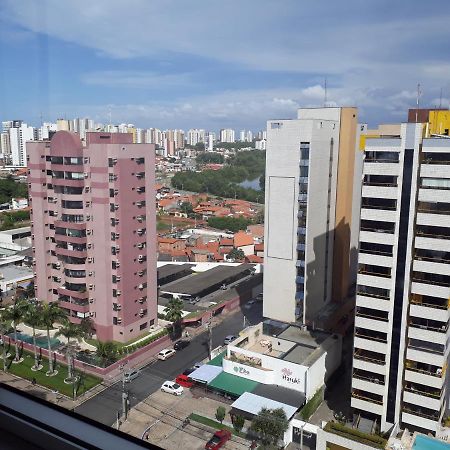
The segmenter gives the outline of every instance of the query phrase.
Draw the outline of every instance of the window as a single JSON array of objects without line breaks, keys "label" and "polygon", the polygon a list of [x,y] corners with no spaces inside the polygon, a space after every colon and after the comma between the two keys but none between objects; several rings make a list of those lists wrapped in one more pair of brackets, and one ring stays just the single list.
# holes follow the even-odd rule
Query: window
[{"label": "window", "polygon": [[147,328],[147,322],[144,323],[140,325],[140,330],[143,330]]}]

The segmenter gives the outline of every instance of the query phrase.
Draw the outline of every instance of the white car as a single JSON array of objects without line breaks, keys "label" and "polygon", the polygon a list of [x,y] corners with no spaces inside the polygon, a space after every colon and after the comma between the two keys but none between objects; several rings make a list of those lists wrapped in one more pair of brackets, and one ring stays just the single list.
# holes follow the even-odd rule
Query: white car
[{"label": "white car", "polygon": [[229,344],[236,339],[237,339],[237,336],[233,335],[229,335],[225,337],[224,341],[224,345],[228,345]]},{"label": "white car", "polygon": [[174,355],[175,355],[176,351],[173,349],[164,349],[158,353],[158,359],[161,360],[165,360],[169,358]]},{"label": "white car", "polygon": [[178,396],[183,394],[183,387],[176,383],[172,381],[166,381],[162,384],[161,389],[161,391],[169,393]]}]

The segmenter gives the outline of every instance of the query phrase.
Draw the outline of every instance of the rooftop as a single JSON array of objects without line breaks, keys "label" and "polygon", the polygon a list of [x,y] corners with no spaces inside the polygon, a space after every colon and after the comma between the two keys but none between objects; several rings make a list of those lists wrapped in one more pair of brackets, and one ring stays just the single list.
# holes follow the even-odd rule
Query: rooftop
[{"label": "rooftop", "polygon": [[33,276],[33,272],[31,269],[14,265],[9,265],[7,266],[1,267],[0,274],[0,281],[4,281],[21,279],[32,278]]},{"label": "rooftop", "polygon": [[26,227],[17,228],[3,231],[0,231],[0,233],[4,234],[13,235],[25,233],[31,233],[31,227],[28,226]]}]

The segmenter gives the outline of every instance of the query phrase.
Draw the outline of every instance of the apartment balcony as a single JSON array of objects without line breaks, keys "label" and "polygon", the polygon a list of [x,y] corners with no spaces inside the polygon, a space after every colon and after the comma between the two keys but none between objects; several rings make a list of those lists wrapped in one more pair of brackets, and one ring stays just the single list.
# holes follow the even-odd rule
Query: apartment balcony
[{"label": "apartment balcony", "polygon": [[412,281],[411,286],[411,292],[418,294],[434,297],[443,298],[450,298],[450,288],[445,286],[440,286],[435,284],[431,284],[424,280],[425,281]]},{"label": "apartment balcony", "polygon": [[52,181],[53,186],[57,186],[78,187],[84,187],[85,183],[85,179],[76,180],[72,180],[60,178],[53,178]]},{"label": "apartment balcony", "polygon": [[440,239],[433,237],[420,235],[416,235],[414,242],[415,248],[427,249],[432,250],[446,252],[450,252],[450,239]]},{"label": "apartment balcony", "polygon": [[365,336],[361,334],[355,334],[354,341],[354,347],[358,349],[363,349],[380,353],[386,353],[388,349],[387,342],[377,338]]},{"label": "apartment balcony", "polygon": [[448,308],[447,301],[445,301],[445,306],[439,306],[439,304],[432,304],[432,305],[425,303],[414,303],[418,301],[411,298],[410,303],[410,308],[409,313],[411,317],[416,317],[430,320],[446,322],[450,321],[450,311]]},{"label": "apartment balcony", "polygon": [[419,225],[437,226],[444,227],[450,227],[450,215],[444,212],[440,213],[428,211],[419,209],[416,217],[416,223]]},{"label": "apartment balcony", "polygon": [[361,219],[372,220],[387,222],[396,222],[397,218],[397,212],[394,210],[375,209],[369,208],[363,206],[361,209]]},{"label": "apartment balcony", "polygon": [[374,274],[358,273],[357,276],[357,284],[360,285],[370,286],[386,290],[390,290],[392,286],[392,278],[383,276],[378,276]]},{"label": "apartment balcony", "polygon": [[441,393],[435,394],[434,390],[429,389],[425,390],[425,385],[423,390],[419,390],[419,389],[412,386],[405,386],[403,390],[403,401],[411,404],[430,409],[436,411],[440,411],[442,404]]},{"label": "apartment balcony", "polygon": [[383,414],[383,405],[382,396],[372,394],[368,392],[357,390],[353,390],[351,396],[351,407],[359,409],[365,411],[369,411],[374,414],[381,415]]},{"label": "apartment balcony", "polygon": [[371,316],[363,314],[359,314],[357,313],[355,317],[355,327],[357,327],[371,330],[378,331],[385,333],[388,333],[389,329],[389,321],[375,316]]},{"label": "apartment balcony", "polygon": [[369,392],[378,395],[383,396],[385,393],[385,387],[381,376],[374,374],[372,374],[372,377],[366,377],[359,375],[353,374],[352,381],[352,390],[361,390]]},{"label": "apartment balcony", "polygon": [[[419,189],[418,198],[418,202],[435,202],[448,203],[448,191],[441,189]],[[447,174],[449,177],[450,173],[450,168],[449,166]]]},{"label": "apartment balcony", "polygon": [[72,243],[77,244],[86,244],[87,242],[87,237],[85,236],[77,237],[79,236],[70,236],[58,234],[55,234],[55,239],[56,241]]},{"label": "apartment balcony", "polygon": [[366,294],[364,295],[357,293],[356,300],[356,305],[362,307],[373,308],[382,311],[389,311],[391,306],[389,298],[382,297],[370,296]]},{"label": "apartment balcony", "polygon": [[381,375],[385,375],[386,367],[384,355],[377,355],[372,352],[365,350],[359,349],[355,349],[353,357],[353,368],[363,370],[368,372],[377,373]]},{"label": "apartment balcony", "polygon": [[420,167],[420,176],[426,178],[448,178],[450,169],[448,165],[442,164],[426,164],[422,163]]},{"label": "apartment balcony", "polygon": [[420,428],[429,430],[434,431],[440,426],[440,418],[438,412],[421,407],[411,404],[404,404],[402,410],[401,417],[402,423],[412,425]]},{"label": "apartment balcony", "polygon": [[406,352],[406,359],[424,364],[428,364],[439,367],[443,367],[446,362],[446,358],[443,353],[436,351],[434,352],[427,348],[421,347],[415,344],[409,343]]},{"label": "apartment balcony", "polygon": [[358,257],[359,264],[369,264],[387,267],[393,268],[393,260],[392,256],[388,256],[374,252],[364,252],[360,250]]},{"label": "apartment balcony", "polygon": [[82,250],[68,249],[63,248],[56,246],[55,251],[57,255],[67,256],[71,256],[81,258],[86,258],[87,256],[87,249]]},{"label": "apartment balcony", "polygon": [[450,271],[450,263],[443,263],[416,259],[413,262],[413,270],[418,272],[422,272],[434,274],[448,275]]},{"label": "apartment balcony", "polygon": [[360,234],[359,240],[362,242],[366,242],[378,244],[394,245],[395,237],[393,233],[389,233],[374,231],[365,230],[361,229]]},{"label": "apartment balcony", "polygon": [[75,263],[70,263],[62,262],[64,269],[73,270],[84,270],[86,266],[86,262],[82,263],[74,264]]},{"label": "apartment balcony", "polygon": [[407,360],[405,363],[405,381],[408,382],[416,383],[438,389],[442,389],[444,385],[445,379],[442,368],[428,365],[426,364],[422,364]]},{"label": "apartment balcony", "polygon": [[443,324],[441,327],[436,327],[436,325],[428,325],[425,323],[418,323],[410,322],[408,328],[408,338],[415,339],[442,345],[445,345],[447,341],[447,337],[448,323]]},{"label": "apartment balcony", "polygon": [[62,308],[73,311],[86,313],[89,312],[89,305],[88,303],[84,304],[77,303],[72,301],[73,302],[63,301],[58,301],[58,305]]},{"label": "apartment balcony", "polygon": [[57,290],[58,294],[80,299],[88,299],[88,294],[87,290],[82,291],[75,291],[67,288],[63,286],[57,288]]}]

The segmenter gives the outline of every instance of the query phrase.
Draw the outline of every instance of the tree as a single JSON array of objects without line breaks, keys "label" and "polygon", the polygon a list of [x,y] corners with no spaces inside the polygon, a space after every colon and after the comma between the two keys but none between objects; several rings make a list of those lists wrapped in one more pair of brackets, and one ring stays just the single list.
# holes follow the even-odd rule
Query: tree
[{"label": "tree", "polygon": [[39,360],[36,341],[36,328],[42,325],[41,307],[34,303],[29,303],[25,310],[24,316],[24,320],[26,324],[32,327],[32,332],[34,355],[34,364],[32,368],[34,370],[40,370],[43,366],[39,364]]},{"label": "tree", "polygon": [[244,425],[245,421],[245,419],[243,416],[237,415],[233,415],[232,418],[233,428],[239,433],[242,429]]},{"label": "tree", "polygon": [[219,406],[216,411],[215,416],[218,421],[222,424],[223,421],[226,415],[226,411],[225,407],[221,406]]},{"label": "tree", "polygon": [[84,334],[90,338],[92,338],[92,337],[96,332],[95,326],[93,321],[90,317],[86,317],[81,320],[80,326],[84,333]]},{"label": "tree", "polygon": [[242,249],[234,248],[233,248],[228,255],[228,259],[238,260],[242,260],[245,258],[245,254],[243,250]]},{"label": "tree", "polygon": [[118,350],[117,346],[114,342],[110,341],[104,342],[98,342],[97,347],[96,354],[100,359],[105,367],[110,363],[114,362],[117,358]]},{"label": "tree", "polygon": [[35,296],[35,288],[34,281],[31,281],[27,286],[25,290],[25,294],[27,298],[34,298]]},{"label": "tree", "polygon": [[179,299],[172,297],[169,301],[164,310],[165,316],[167,320],[173,323],[172,328],[174,335],[176,330],[181,331],[180,321],[181,321],[183,314],[182,315],[183,309],[183,302]]},{"label": "tree", "polygon": [[6,373],[7,369],[7,359],[6,346],[5,335],[10,327],[9,325],[9,321],[6,320],[3,313],[0,313],[0,336],[2,349],[3,369]]},{"label": "tree", "polygon": [[14,329],[14,339],[15,353],[14,360],[18,363],[20,359],[19,350],[17,335],[17,326],[22,320],[25,314],[26,309],[28,304],[24,299],[18,298],[16,296],[14,303],[9,308],[5,310],[3,316],[5,320],[12,322]]},{"label": "tree", "polygon": [[189,216],[193,214],[193,205],[189,202],[182,202],[180,206],[180,210],[181,212],[186,214]]},{"label": "tree", "polygon": [[51,340],[50,335],[50,329],[53,329],[55,322],[60,322],[65,320],[67,316],[61,308],[55,303],[43,303],[41,310],[41,317],[42,325],[46,327],[47,335],[48,352],[49,370],[46,375],[54,375],[55,373],[53,364]]},{"label": "tree", "polygon": [[262,408],[258,415],[253,418],[250,429],[259,435],[264,445],[269,445],[271,444],[276,445],[279,440],[287,430],[289,425],[285,412],[282,408],[272,409]]},{"label": "tree", "polygon": [[60,336],[64,336],[67,340],[66,352],[68,363],[68,375],[67,379],[70,381],[75,381],[73,380],[72,365],[72,346],[71,339],[77,340],[79,343],[85,335],[82,329],[79,325],[72,323],[67,318],[62,327],[58,331],[55,335],[56,337]]}]

